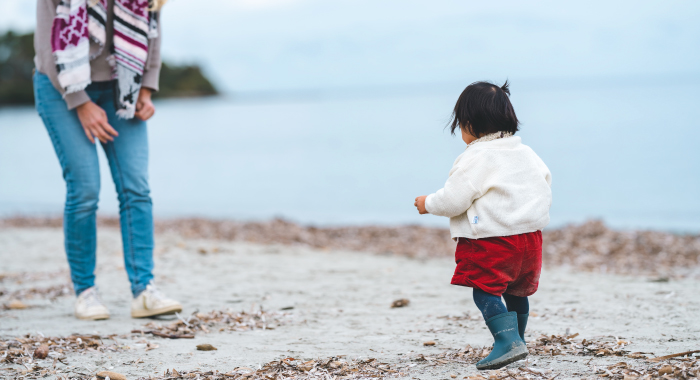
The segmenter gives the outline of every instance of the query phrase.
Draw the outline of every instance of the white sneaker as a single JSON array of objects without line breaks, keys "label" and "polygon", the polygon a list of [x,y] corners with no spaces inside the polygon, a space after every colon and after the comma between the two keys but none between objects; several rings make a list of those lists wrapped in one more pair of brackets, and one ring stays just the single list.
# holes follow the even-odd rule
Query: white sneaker
[{"label": "white sneaker", "polygon": [[134,318],[140,318],[171,314],[182,311],[182,305],[178,302],[172,299],[168,298],[159,291],[152,281],[143,292],[132,301],[131,312],[131,316]]},{"label": "white sneaker", "polygon": [[108,319],[110,316],[109,311],[100,298],[97,287],[93,286],[80,293],[80,294],[77,298],[75,305],[75,315],[78,319],[89,320],[101,320]]}]

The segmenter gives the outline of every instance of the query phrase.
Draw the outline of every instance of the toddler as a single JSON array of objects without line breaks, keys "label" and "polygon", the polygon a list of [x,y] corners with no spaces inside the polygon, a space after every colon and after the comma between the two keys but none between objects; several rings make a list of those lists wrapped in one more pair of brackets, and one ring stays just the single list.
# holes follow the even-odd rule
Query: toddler
[{"label": "toddler", "polygon": [[476,364],[477,369],[496,369],[526,357],[528,352],[523,338],[529,314],[528,297],[537,291],[541,268],[542,240],[541,230],[548,224],[551,201],[551,175],[547,167],[531,148],[523,144],[520,137],[515,136],[519,123],[509,98],[508,81],[502,87],[486,82],[471,83],[460,95],[453,112],[450,132],[454,133],[458,126],[467,148],[455,161],[444,187],[431,195],[416,197],[415,204],[420,214],[431,214],[449,217],[451,237],[458,242],[455,255],[457,267],[450,283],[473,288],[473,298],[495,340],[491,353]]}]

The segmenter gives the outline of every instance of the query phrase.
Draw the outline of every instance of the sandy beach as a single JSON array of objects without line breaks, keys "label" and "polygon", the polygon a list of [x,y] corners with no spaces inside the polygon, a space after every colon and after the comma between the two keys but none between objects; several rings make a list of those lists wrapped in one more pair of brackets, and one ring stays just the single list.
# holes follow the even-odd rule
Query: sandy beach
[{"label": "sandy beach", "polygon": [[[585,270],[569,261],[545,266],[539,291],[531,299],[531,319],[526,338],[532,355],[499,371],[476,371],[473,364],[492,340],[471,297],[471,289],[449,285],[454,265],[449,255],[402,255],[299,244],[229,239],[162,228],[156,239],[156,280],[166,293],[178,298],[186,308],[181,315],[157,320],[136,320],[129,317],[129,285],[123,267],[119,230],[109,225],[99,229],[97,283],[112,314],[111,320],[90,322],[75,320],[61,229],[46,222],[39,226],[6,222],[0,233],[0,378],[92,378],[101,371],[113,371],[132,379],[219,378],[262,379],[265,368],[286,368],[300,378],[415,378],[419,379],[506,378],[556,379],[593,378],[654,378],[664,374],[673,378],[700,377],[698,356],[655,361],[650,358],[700,349],[700,281],[696,276],[698,267],[664,269],[665,273],[641,272],[635,275]],[[49,344],[49,355],[44,359],[33,358],[31,347],[38,347],[40,341]],[[153,335],[152,331],[195,336],[191,339],[168,339]],[[390,307],[399,298],[411,301],[404,307]],[[197,345],[210,344],[217,350],[199,351]],[[180,330],[165,328],[179,322]]]},{"label": "sandy beach", "polygon": [[[137,0],[0,0],[0,380],[700,380],[700,121],[694,110],[700,102],[700,1],[523,1],[229,0],[195,1]],[[511,311],[493,294],[505,289]],[[131,315],[173,314],[137,319]]]}]

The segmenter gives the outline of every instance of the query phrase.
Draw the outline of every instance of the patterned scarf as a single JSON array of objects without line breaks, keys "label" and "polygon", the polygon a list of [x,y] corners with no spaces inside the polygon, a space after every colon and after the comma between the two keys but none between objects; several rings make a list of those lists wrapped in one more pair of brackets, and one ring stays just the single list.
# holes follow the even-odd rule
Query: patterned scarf
[{"label": "patterned scarf", "polygon": [[[91,83],[90,65],[89,61],[100,55],[106,41],[107,0],[90,0],[89,6],[86,0],[61,0],[57,8],[56,16],[53,22],[51,40],[53,53],[58,73],[58,82],[67,94],[83,90]],[[148,53],[148,40],[157,37],[157,14],[149,11],[149,0],[114,0],[113,13],[114,25],[113,50],[108,60],[112,68],[112,79],[117,79],[116,103],[117,115],[126,120],[134,117],[135,107],[142,81],[142,77]],[[100,46],[99,51],[90,57],[90,38]]]}]

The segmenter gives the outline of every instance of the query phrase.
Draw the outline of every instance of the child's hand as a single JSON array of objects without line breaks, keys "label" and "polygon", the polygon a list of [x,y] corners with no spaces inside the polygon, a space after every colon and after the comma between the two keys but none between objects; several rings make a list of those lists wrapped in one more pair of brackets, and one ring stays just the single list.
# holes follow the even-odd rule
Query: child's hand
[{"label": "child's hand", "polygon": [[427,197],[427,196],[423,195],[425,196],[420,196],[415,199],[414,207],[415,205],[417,209],[419,213],[420,214],[428,214],[428,212],[425,207],[425,201]]}]

